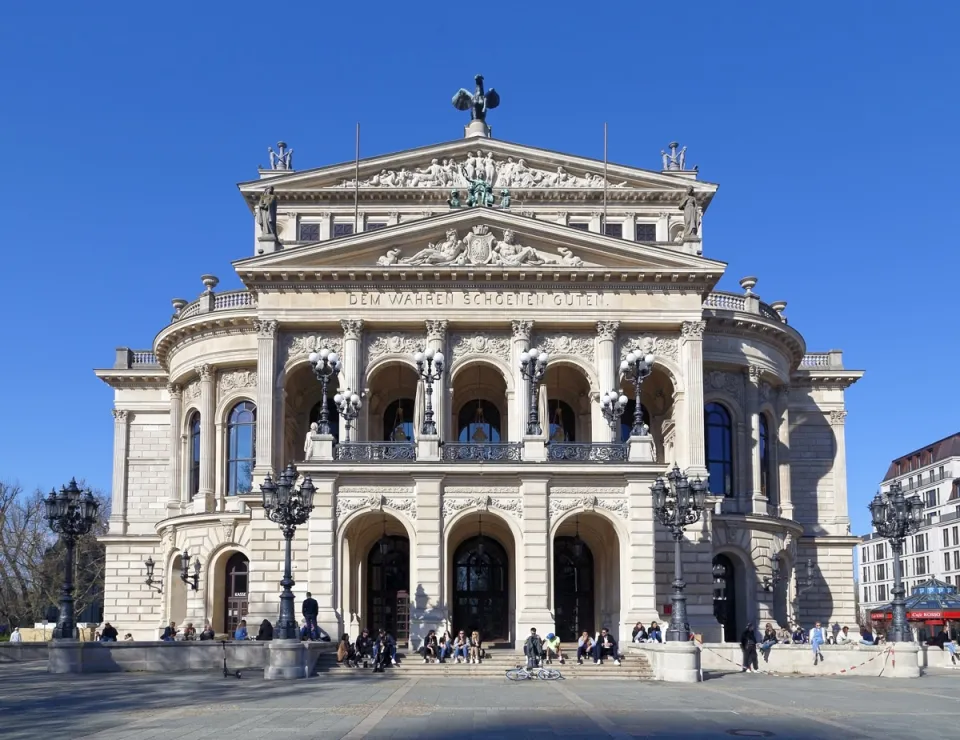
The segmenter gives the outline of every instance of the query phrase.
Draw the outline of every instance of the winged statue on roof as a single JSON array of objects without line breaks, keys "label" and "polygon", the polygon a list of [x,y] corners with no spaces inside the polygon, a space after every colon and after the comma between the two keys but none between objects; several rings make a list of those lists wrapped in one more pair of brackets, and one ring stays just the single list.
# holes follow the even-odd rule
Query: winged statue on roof
[{"label": "winged statue on roof", "polygon": [[452,101],[455,108],[462,111],[471,110],[471,120],[485,121],[486,114],[488,110],[498,107],[500,101],[498,93],[492,87],[488,91],[484,90],[484,76],[479,74],[475,76],[476,90],[472,93],[462,87],[454,96]]}]

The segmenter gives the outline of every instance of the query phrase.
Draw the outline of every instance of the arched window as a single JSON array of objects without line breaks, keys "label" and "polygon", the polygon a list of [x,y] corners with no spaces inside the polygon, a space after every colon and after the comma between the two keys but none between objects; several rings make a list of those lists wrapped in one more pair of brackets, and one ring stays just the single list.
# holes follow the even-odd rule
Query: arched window
[{"label": "arched window", "polygon": [[414,426],[413,422],[414,410],[414,399],[402,398],[389,403],[383,415],[384,441],[401,442],[412,442],[414,438]]},{"label": "arched window", "polygon": [[760,470],[760,489],[763,496],[770,498],[770,489],[769,485],[770,467],[768,424],[767,416],[762,413],[759,416],[759,448]]},{"label": "arched window", "polygon": [[549,437],[550,441],[561,443],[576,441],[576,419],[573,409],[564,401],[555,399],[548,401],[550,420]]},{"label": "arched window", "polygon": [[461,407],[458,416],[458,442],[472,444],[497,443],[501,441],[500,418],[500,413],[496,406],[479,398],[468,402]]},{"label": "arched window", "polygon": [[233,407],[228,418],[228,482],[227,495],[235,495],[252,491],[252,476],[256,454],[256,407],[252,402],[244,401]]},{"label": "arched window", "polygon": [[[334,439],[335,443],[339,443],[340,421],[339,413],[333,400],[333,396],[337,391],[330,391],[331,395],[328,396],[327,401],[328,422],[330,426],[330,432]],[[311,410],[309,418],[309,423],[319,423],[322,402],[317,402]],[[351,438],[356,439],[356,434]]]},{"label": "arched window", "polygon": [[201,419],[199,412],[194,412],[190,419],[189,432],[189,470],[190,474],[189,483],[190,496],[194,496],[199,492],[200,484],[200,451]]},{"label": "arched window", "polygon": [[709,489],[713,495],[733,496],[733,481],[732,472],[733,468],[732,431],[731,417],[726,408],[717,403],[708,403],[705,408],[705,442],[706,462],[709,474]]},{"label": "arched window", "polygon": [[[636,405],[635,400],[631,399],[627,403],[623,414],[620,419],[620,441],[625,442],[629,440],[632,430]],[[643,422],[649,429],[650,422],[650,418],[648,410],[641,403],[641,415]]]}]

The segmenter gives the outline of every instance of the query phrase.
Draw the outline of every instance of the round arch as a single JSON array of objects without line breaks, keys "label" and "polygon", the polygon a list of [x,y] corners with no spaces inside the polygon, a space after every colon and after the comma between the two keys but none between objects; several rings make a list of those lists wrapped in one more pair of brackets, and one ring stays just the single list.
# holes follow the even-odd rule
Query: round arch
[{"label": "round arch", "polygon": [[364,378],[364,387],[369,387],[374,376],[380,371],[389,365],[400,364],[416,372],[416,365],[412,357],[404,353],[386,353],[371,361],[367,366]]},{"label": "round arch", "polygon": [[654,355],[654,369],[659,368],[663,370],[672,384],[675,393],[679,393],[685,391],[684,377],[679,365],[671,359],[660,355]]},{"label": "round arch", "polygon": [[215,424],[226,426],[229,420],[229,412],[238,404],[244,402],[248,402],[257,407],[255,393],[251,393],[250,389],[237,389],[226,394],[218,402],[215,411]]},{"label": "round arch", "polygon": [[456,360],[450,368],[449,381],[452,386],[462,372],[478,365],[485,366],[500,374],[505,385],[507,394],[514,393],[513,374],[507,363],[501,359],[487,354],[470,353]]},{"label": "round arch", "polygon": [[219,631],[225,629],[226,611],[226,569],[229,559],[238,553],[245,556],[247,561],[248,580],[251,576],[253,571],[252,565],[255,561],[249,548],[235,543],[223,543],[209,552],[206,557],[205,567],[201,569],[201,579],[204,592],[205,610],[215,630]]},{"label": "round arch", "polygon": [[602,393],[607,389],[601,389],[596,370],[593,365],[579,356],[567,353],[558,353],[549,355],[548,370],[555,367],[562,366],[568,366],[580,372],[586,380],[589,386],[589,393]]},{"label": "round arch", "polygon": [[[724,628],[723,641],[728,642],[739,642],[740,636],[750,621],[756,622],[756,575],[752,560],[744,550],[732,544],[725,544],[713,552],[713,563],[715,564],[724,557],[730,566],[725,577],[728,583],[726,620],[722,620],[715,609],[718,621]],[[730,598],[731,589],[734,597]]]}]

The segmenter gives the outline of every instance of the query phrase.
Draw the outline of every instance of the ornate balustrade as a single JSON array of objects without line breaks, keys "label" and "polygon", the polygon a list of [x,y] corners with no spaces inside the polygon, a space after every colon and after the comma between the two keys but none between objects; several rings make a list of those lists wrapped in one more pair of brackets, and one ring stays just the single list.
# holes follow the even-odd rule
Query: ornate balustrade
[{"label": "ornate balustrade", "polygon": [[213,294],[203,295],[195,301],[185,306],[172,318],[174,322],[205,313],[217,311],[250,308],[257,305],[253,294],[246,290],[237,290]]},{"label": "ornate balustrade", "polygon": [[337,444],[334,449],[336,459],[340,461],[361,462],[404,461],[412,461],[416,459],[416,447],[413,443],[393,442],[350,442]]},{"label": "ornate balustrade", "polygon": [[445,443],[441,449],[441,456],[444,461],[463,462],[516,462],[522,460],[523,443],[497,443],[483,444]]},{"label": "ornate balustrade", "polygon": [[556,462],[595,462],[599,463],[612,462],[625,462],[628,458],[628,448],[625,444],[599,443],[551,443],[548,447],[548,460]]},{"label": "ornate balustrade", "polygon": [[746,311],[746,297],[743,295],[725,292],[712,292],[707,297],[704,303],[704,307],[716,309],[736,311]]}]

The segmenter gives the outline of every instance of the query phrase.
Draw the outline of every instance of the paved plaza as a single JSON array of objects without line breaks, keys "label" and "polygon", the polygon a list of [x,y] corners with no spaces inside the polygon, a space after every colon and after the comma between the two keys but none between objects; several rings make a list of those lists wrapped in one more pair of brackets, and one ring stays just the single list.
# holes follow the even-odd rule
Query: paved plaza
[{"label": "paved plaza", "polygon": [[914,680],[858,678],[804,678],[724,674],[711,677],[699,686],[615,680],[592,680],[512,683],[487,679],[478,681],[400,678],[359,673],[342,676],[325,675],[297,682],[265,682],[259,670],[236,680],[213,674],[150,675],[146,674],[48,675],[43,664],[1,666],[0,738],[76,738],[158,740],[277,738],[574,738],[710,738],[751,737],[800,738],[955,738],[960,717],[960,674],[941,673]]}]

